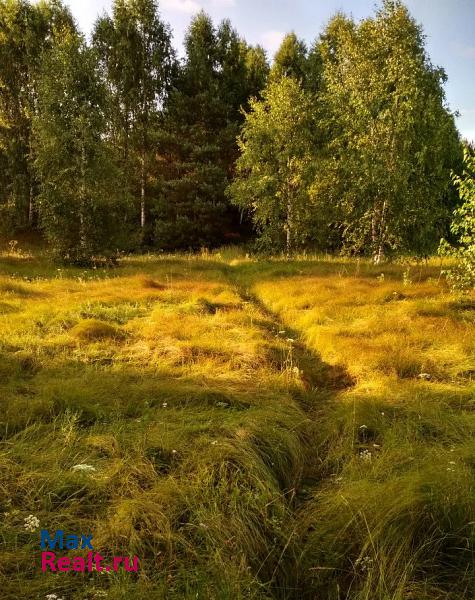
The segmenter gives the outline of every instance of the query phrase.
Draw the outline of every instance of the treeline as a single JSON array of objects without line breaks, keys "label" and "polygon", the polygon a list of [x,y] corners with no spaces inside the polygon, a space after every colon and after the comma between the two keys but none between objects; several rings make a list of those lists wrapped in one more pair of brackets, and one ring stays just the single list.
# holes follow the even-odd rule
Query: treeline
[{"label": "treeline", "polygon": [[310,48],[293,33],[286,36],[271,65],[262,48],[248,45],[227,20],[216,26],[206,14],[200,12],[191,22],[186,35],[184,59],[178,60],[169,26],[162,20],[155,0],[114,0],[112,14],[98,18],[88,44],[67,8],[59,1],[0,0],[0,216],[2,229],[12,234],[22,229],[41,229],[53,251],[64,260],[87,264],[94,257],[114,257],[120,251],[148,247],[167,250],[207,247],[252,238],[261,249],[275,251],[307,248],[372,255],[376,261],[391,253],[427,254],[435,250],[441,237],[447,235],[458,196],[451,182],[451,172],[461,172],[462,146],[444,95],[445,73],[432,65],[425,49],[423,33],[400,1],[385,0],[376,15],[358,23],[343,14],[336,14]]}]

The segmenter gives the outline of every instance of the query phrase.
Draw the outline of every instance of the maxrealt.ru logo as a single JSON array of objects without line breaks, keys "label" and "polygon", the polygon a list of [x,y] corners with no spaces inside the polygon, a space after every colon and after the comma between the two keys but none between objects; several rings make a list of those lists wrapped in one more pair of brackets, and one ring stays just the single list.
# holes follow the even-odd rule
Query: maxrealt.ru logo
[{"label": "maxrealt.ru logo", "polygon": [[[41,540],[40,544],[43,551],[41,555],[41,566],[43,572],[51,571],[54,572],[93,572],[93,571],[109,573],[118,571],[122,568],[128,572],[138,572],[138,557],[134,556],[132,560],[128,557],[117,556],[112,558],[112,564],[104,564],[105,557],[99,553],[94,551],[92,540],[92,535],[78,535],[70,534],[66,535],[62,530],[58,530],[52,535],[46,530],[41,530]],[[87,556],[58,556],[54,550],[68,551],[75,550],[87,550]]]}]

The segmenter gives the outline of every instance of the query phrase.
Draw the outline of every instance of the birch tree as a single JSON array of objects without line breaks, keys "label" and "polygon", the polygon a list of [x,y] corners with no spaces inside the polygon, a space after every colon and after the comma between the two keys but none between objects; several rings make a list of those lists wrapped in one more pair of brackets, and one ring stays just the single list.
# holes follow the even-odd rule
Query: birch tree
[{"label": "birch tree", "polygon": [[66,29],[75,30],[73,19],[69,10],[56,0],[44,1],[40,3],[31,3],[25,0],[0,0],[0,214],[3,228],[12,231],[16,229],[35,225],[35,202],[38,184],[34,173],[31,139],[32,120],[37,112],[38,80],[42,55],[54,42],[56,31]]},{"label": "birch tree", "polygon": [[316,184],[321,191],[320,201],[339,206],[341,231],[344,247],[353,252],[369,251],[375,263],[381,262],[388,252],[414,251],[428,254],[437,243],[437,223],[447,219],[447,207],[444,201],[450,185],[450,151],[459,143],[453,117],[446,106],[443,84],[446,79],[445,73],[432,65],[425,50],[423,32],[398,0],[386,0],[376,15],[357,24],[339,14],[331,23],[322,37],[320,47],[324,68],[323,73],[324,89],[322,100],[326,108],[326,126],[329,139],[327,165],[319,173],[324,173],[329,185]]},{"label": "birch tree", "polygon": [[45,57],[39,82],[38,111],[33,123],[33,140],[36,172],[40,183],[38,205],[40,224],[55,255],[61,259],[78,264],[88,264],[96,258],[113,257],[122,246],[128,206],[119,171],[116,167],[113,154],[107,141],[106,91],[100,82],[95,54],[77,34],[64,30],[53,49]]},{"label": "birch tree", "polygon": [[112,16],[101,17],[96,23],[93,35],[94,45],[99,53],[105,81],[109,84],[114,109],[112,125],[115,141],[122,155],[122,165],[127,177],[130,188],[138,198],[139,210],[139,220],[143,238],[147,236],[148,204],[148,185],[150,174],[150,163],[154,150],[155,131],[158,126],[162,107],[170,82],[174,64],[174,56],[169,28],[162,20],[158,12],[158,4],[153,0],[114,0]]},{"label": "birch tree", "polygon": [[259,235],[261,245],[268,249],[284,249],[289,254],[304,243],[309,235],[308,225],[312,211],[309,189],[313,174],[317,149],[316,138],[316,128],[312,98],[295,78],[283,77],[276,81],[271,81],[264,91],[262,100],[252,100],[250,110],[246,114],[242,132],[238,141],[241,153],[236,166],[236,178],[230,186],[228,192],[235,204],[250,212]]}]

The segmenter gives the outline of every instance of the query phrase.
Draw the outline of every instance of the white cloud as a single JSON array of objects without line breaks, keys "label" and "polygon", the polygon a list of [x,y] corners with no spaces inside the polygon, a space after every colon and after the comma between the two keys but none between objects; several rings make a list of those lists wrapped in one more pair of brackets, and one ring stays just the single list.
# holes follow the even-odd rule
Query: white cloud
[{"label": "white cloud", "polygon": [[202,7],[199,3],[194,0],[162,0],[160,3],[160,8],[172,11],[177,12],[188,14],[194,14],[200,11]]},{"label": "white cloud", "polygon": [[263,46],[268,52],[271,57],[275,54],[279,47],[282,41],[285,36],[285,32],[274,30],[270,30],[261,34],[260,39]]}]

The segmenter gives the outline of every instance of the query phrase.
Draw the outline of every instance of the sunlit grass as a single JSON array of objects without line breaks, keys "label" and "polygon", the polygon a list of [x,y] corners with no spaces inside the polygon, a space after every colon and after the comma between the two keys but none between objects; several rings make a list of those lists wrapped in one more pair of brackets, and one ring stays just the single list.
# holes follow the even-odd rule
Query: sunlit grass
[{"label": "sunlit grass", "polygon": [[474,593],[475,493],[474,461],[475,401],[475,305],[473,296],[456,297],[449,293],[432,265],[412,269],[412,277],[407,276],[407,267],[375,267],[352,265],[353,273],[340,265],[334,274],[316,264],[310,273],[288,276],[283,273],[260,281],[256,272],[253,292],[273,311],[302,335],[309,347],[319,352],[326,362],[343,365],[353,377],[355,386],[335,396],[315,431],[316,451],[324,454],[321,466],[321,483],[315,487],[311,498],[301,507],[297,518],[302,538],[300,571],[305,591],[301,597],[380,599],[472,598]]},{"label": "sunlit grass", "polygon": [[[118,268],[86,270],[53,265],[41,252],[10,247],[0,258],[0,514],[2,598],[42,598],[53,592],[67,600],[99,597],[177,599],[311,598],[380,600],[472,598],[475,593],[473,555],[475,511],[474,447],[475,298],[451,295],[440,277],[440,264],[378,266],[343,258],[302,256],[290,262],[282,258],[260,261],[234,248],[196,255],[126,257]],[[137,554],[140,559],[140,574],[74,577],[69,573],[53,576],[41,574],[39,536],[24,529],[24,521],[32,513],[46,529],[93,534],[94,546],[107,556]]]},{"label": "sunlit grass", "polygon": [[[289,535],[291,492],[303,470],[305,414],[291,396],[285,360],[288,344],[259,324],[263,317],[255,306],[245,303],[229,280],[223,264],[206,257],[142,257],[125,260],[119,269],[87,271],[58,267],[31,253],[7,255],[2,262],[0,352],[1,428],[2,444],[0,497],[4,554],[1,563],[3,598],[38,598],[52,592],[67,598],[91,598],[101,589],[111,598],[266,598],[275,584],[292,578],[279,563]],[[47,529],[94,533],[95,548],[107,555],[139,555],[140,576],[85,577],[51,576],[41,574],[39,536],[23,529],[24,518],[33,513]],[[271,346],[283,357],[280,363],[268,362],[262,349]],[[89,465],[87,470],[74,469],[78,465]]]}]

